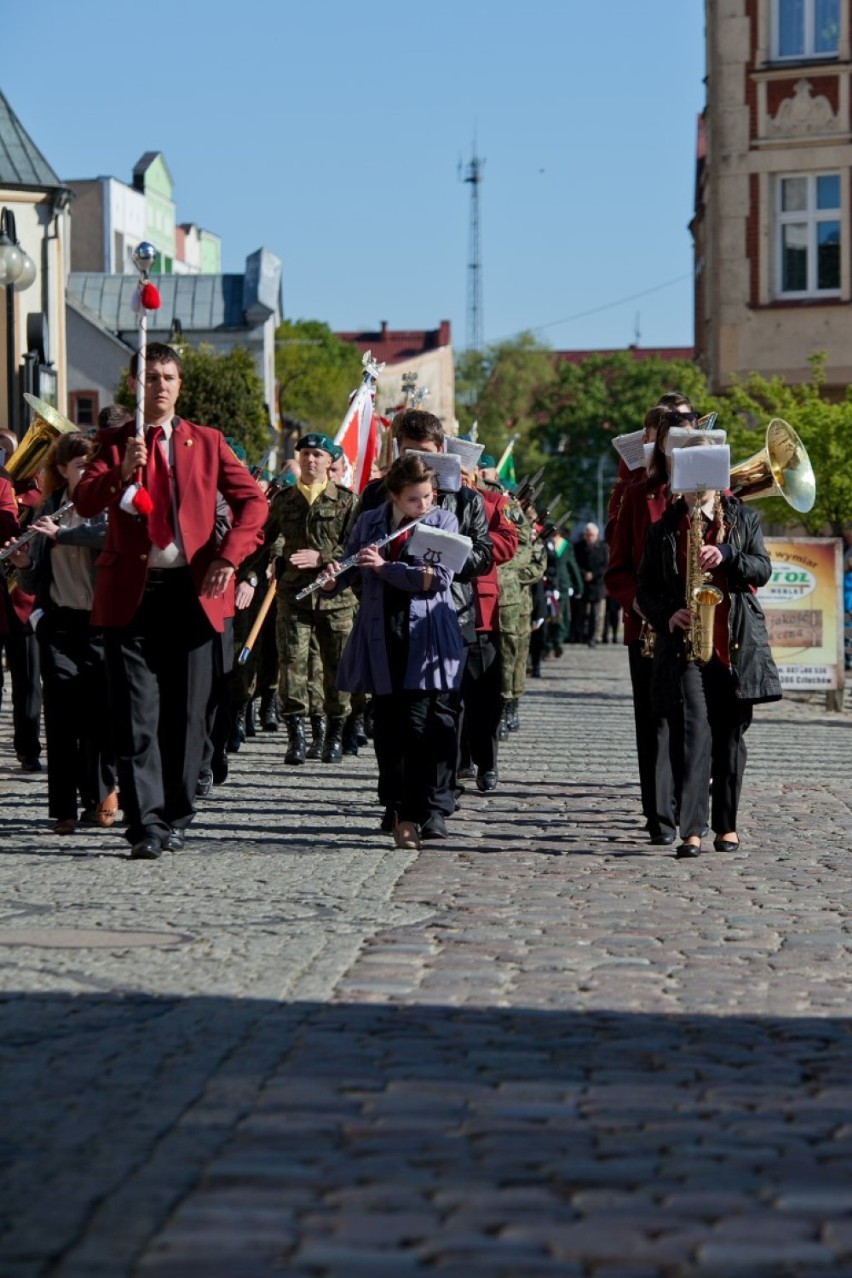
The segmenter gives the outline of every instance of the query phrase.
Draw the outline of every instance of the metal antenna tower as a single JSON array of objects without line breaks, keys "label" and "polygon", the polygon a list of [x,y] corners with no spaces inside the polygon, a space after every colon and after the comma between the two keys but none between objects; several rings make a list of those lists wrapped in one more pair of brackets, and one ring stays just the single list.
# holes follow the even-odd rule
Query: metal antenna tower
[{"label": "metal antenna tower", "polygon": [[471,159],[465,170],[464,181],[471,186],[467,304],[467,349],[481,350],[483,343],[482,273],[480,250],[479,184],[483,181],[485,160],[476,154],[476,143],[474,139]]}]

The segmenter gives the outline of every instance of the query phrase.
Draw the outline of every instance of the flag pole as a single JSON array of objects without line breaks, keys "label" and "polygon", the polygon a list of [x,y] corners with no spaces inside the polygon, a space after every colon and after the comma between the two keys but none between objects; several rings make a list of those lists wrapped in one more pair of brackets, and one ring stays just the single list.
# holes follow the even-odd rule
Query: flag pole
[{"label": "flag pole", "polygon": [[513,452],[515,444],[519,438],[519,432],[512,435],[509,442],[506,447],[497,464],[496,469],[498,474]]}]

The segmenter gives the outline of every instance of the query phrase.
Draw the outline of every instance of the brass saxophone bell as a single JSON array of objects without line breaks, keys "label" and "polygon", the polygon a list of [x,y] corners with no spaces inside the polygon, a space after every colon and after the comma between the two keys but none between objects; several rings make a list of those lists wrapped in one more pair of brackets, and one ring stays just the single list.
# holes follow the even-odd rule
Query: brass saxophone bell
[{"label": "brass saxophone bell", "polygon": [[698,644],[694,655],[696,660],[702,664],[708,663],[712,659],[716,607],[722,602],[724,596],[721,590],[709,583],[704,583],[694,587],[691,593],[691,601],[692,609],[697,615]]}]

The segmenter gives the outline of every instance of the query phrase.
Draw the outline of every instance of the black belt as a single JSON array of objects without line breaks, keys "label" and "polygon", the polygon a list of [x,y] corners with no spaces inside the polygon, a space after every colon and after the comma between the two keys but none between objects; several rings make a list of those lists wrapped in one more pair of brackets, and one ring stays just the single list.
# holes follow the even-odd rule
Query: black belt
[{"label": "black belt", "polygon": [[155,586],[164,584],[169,581],[177,581],[179,577],[184,576],[191,571],[189,565],[182,565],[171,568],[157,568],[149,569],[146,580],[146,586]]}]

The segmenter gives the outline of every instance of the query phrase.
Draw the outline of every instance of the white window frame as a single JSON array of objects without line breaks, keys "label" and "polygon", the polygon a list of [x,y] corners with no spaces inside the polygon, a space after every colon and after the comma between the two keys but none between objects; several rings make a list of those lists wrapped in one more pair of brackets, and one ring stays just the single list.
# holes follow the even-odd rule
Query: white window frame
[{"label": "white window frame", "polygon": [[838,45],[834,50],[825,52],[814,52],[815,38],[816,0],[804,0],[804,21],[805,29],[804,47],[802,53],[781,55],[780,50],[780,6],[785,0],[772,0],[772,60],[780,62],[822,61],[837,60],[839,56],[840,36],[840,25],[842,21],[844,0],[838,0]]},{"label": "white window frame", "polygon": [[[838,267],[839,278],[838,287],[830,289],[817,288],[818,250],[817,228],[821,222],[836,221],[840,224],[840,253],[842,258],[843,246],[843,189],[842,174],[830,171],[816,173],[786,173],[778,175],[775,182],[775,275],[776,281],[775,296],[777,300],[827,299],[840,297],[842,290],[842,260]],[[782,230],[785,225],[805,223],[807,227],[807,286],[805,290],[782,290],[783,272],[783,239]],[[782,211],[782,187],[784,180],[803,179],[807,182],[807,207],[803,210]],[[837,176],[840,189],[840,207],[836,209],[818,209],[816,204],[817,178]]]}]

